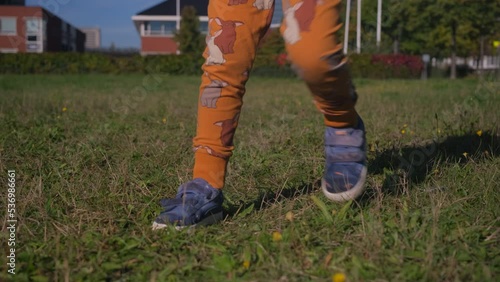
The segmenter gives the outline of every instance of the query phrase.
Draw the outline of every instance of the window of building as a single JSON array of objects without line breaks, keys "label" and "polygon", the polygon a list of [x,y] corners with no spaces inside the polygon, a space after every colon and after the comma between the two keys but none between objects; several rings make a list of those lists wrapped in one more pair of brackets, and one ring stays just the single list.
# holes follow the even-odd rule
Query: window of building
[{"label": "window of building", "polygon": [[0,18],[0,34],[15,35],[17,34],[17,18],[13,17],[2,17],[4,18]]},{"label": "window of building", "polygon": [[149,21],[144,23],[145,25],[145,31],[146,35],[172,35],[175,33],[176,29],[176,21]]},{"label": "window of building", "polygon": [[28,34],[38,34],[41,30],[41,23],[40,19],[36,18],[28,18],[30,19],[26,19],[26,29]]},{"label": "window of building", "polygon": [[38,53],[44,50],[43,40],[44,36],[43,29],[43,19],[39,17],[24,17],[26,32],[25,34],[26,38],[26,52],[33,52]]},{"label": "window of building", "polygon": [[[68,28],[66,23],[62,23],[61,28],[61,44],[64,46],[68,44]],[[64,47],[63,48],[64,50]]]},{"label": "window of building", "polygon": [[208,22],[202,21],[200,23],[200,31],[205,34],[208,33]]}]

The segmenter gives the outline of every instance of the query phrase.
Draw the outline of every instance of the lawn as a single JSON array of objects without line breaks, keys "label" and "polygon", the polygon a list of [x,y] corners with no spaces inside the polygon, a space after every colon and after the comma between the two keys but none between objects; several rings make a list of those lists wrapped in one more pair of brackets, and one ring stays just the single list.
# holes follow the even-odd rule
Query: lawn
[{"label": "lawn", "polygon": [[329,202],[318,189],[324,165],[322,146],[322,117],[318,114],[304,85],[296,79],[252,78],[248,84],[244,106],[235,140],[236,149],[230,164],[225,197],[226,218],[221,224],[196,229],[151,231],[150,226],[160,209],[159,199],[173,195],[180,184],[190,179],[192,163],[191,139],[195,133],[195,120],[199,77],[156,75],[93,75],[27,76],[1,75],[0,80],[0,145],[1,217],[7,217],[7,170],[16,170],[16,275],[7,273],[7,220],[2,221],[2,255],[0,259],[0,280],[31,281],[331,281],[334,274],[344,274],[348,281],[496,281],[500,276],[500,84],[492,80],[390,80],[386,81],[356,80],[360,97],[358,108],[368,129],[369,173],[366,192],[358,201],[342,204]]}]

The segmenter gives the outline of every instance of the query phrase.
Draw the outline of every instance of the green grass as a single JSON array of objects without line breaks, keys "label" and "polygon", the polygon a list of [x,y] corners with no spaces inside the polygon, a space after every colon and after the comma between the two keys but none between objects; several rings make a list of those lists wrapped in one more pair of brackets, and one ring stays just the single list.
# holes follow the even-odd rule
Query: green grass
[{"label": "green grass", "polygon": [[[298,80],[251,78],[235,142],[237,148],[230,164],[225,193],[227,218],[219,225],[178,232],[171,230],[152,232],[149,227],[159,210],[159,198],[173,196],[179,184],[190,179],[192,163],[191,139],[195,133],[196,106],[199,78],[162,76],[34,76],[0,76],[0,146],[1,216],[5,217],[7,170],[15,169],[17,173],[17,270],[15,281],[330,281],[333,273],[344,273],[350,281],[494,281],[500,277],[500,143],[499,139],[500,99],[498,82],[473,80],[387,81],[357,80],[360,97],[358,108],[368,128],[369,174],[366,193],[356,202],[341,204],[328,202],[318,189],[324,165],[322,146],[322,118],[315,109],[304,85]],[[0,280],[13,277],[7,275],[6,256],[2,254],[0,261]],[[7,250],[6,224],[2,224],[2,248]],[[282,233],[282,240],[274,242],[272,233]],[[291,211],[294,220],[285,218]],[[143,85],[148,91],[136,91]]]}]

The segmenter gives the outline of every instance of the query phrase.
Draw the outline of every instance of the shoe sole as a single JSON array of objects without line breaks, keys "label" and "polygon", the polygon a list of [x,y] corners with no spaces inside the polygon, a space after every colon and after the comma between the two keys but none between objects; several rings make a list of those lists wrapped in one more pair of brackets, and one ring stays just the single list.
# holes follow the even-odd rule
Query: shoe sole
[{"label": "shoe sole", "polygon": [[[216,213],[209,216],[208,216],[196,224],[192,225],[182,226],[174,226],[176,230],[180,231],[187,227],[192,228],[193,228],[197,226],[203,226],[215,224],[223,219],[223,211]],[[152,230],[158,230],[163,229],[170,225],[153,222],[152,226]]]},{"label": "shoe sole", "polygon": [[344,202],[355,199],[361,195],[365,189],[365,182],[367,174],[367,169],[365,166],[362,170],[360,177],[360,181],[351,189],[345,192],[339,193],[332,193],[328,191],[326,187],[326,183],[324,179],[322,179],[322,183],[321,187],[324,194],[329,200],[336,202]]}]

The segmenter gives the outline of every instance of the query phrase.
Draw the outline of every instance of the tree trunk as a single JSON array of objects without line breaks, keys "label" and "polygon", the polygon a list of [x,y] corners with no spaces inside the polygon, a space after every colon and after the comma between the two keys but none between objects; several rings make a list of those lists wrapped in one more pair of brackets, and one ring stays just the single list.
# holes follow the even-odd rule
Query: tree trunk
[{"label": "tree trunk", "polygon": [[477,68],[477,72],[479,76],[482,76],[483,72],[483,68],[484,52],[484,45],[485,37],[483,36],[481,36],[480,41],[480,50],[478,62]]},{"label": "tree trunk", "polygon": [[393,47],[393,53],[395,54],[399,54],[400,50],[400,42],[402,35],[402,27],[400,24],[398,27],[398,32],[395,39],[394,38]]},{"label": "tree trunk", "polygon": [[397,39],[395,39],[393,43],[393,52],[394,54],[398,54],[399,52],[399,40]]},{"label": "tree trunk", "polygon": [[453,23],[452,26],[452,45],[451,64],[450,79],[456,79],[456,73],[457,69],[456,62],[457,58],[456,57],[456,23]]}]

